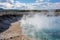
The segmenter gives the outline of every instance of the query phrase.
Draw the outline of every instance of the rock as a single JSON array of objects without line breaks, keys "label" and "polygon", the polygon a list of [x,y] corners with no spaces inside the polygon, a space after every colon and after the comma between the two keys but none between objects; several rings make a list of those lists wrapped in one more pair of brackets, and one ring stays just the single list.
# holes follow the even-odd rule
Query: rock
[{"label": "rock", "polygon": [[[20,22],[19,22],[21,17],[16,16],[16,17],[11,16],[11,19],[10,17],[6,17],[5,15],[4,19],[2,18],[1,17],[2,20],[0,22],[0,33],[1,31],[0,36],[0,40],[36,40],[33,38],[28,37],[30,36],[24,35],[22,33],[22,27],[20,26]],[[11,20],[12,20],[12,21],[11,22]]]},{"label": "rock", "polygon": [[[0,30],[0,39],[6,39],[12,37],[18,36],[21,35],[22,32],[21,31],[20,23],[16,18],[18,17],[14,17],[12,16],[8,17],[4,16],[5,17],[1,17]],[[10,19],[10,17],[11,17],[11,18]],[[3,20],[3,18],[4,18],[4,19]],[[14,19],[15,19],[15,20],[14,21]],[[11,20],[12,20],[12,21],[11,22]]]}]

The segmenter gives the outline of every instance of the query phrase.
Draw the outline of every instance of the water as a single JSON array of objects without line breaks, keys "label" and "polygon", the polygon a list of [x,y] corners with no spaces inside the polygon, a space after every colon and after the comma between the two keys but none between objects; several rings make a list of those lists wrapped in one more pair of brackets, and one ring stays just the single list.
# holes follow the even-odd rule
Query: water
[{"label": "water", "polygon": [[[23,16],[22,20],[21,18],[21,25],[23,28],[23,35],[26,35],[30,37],[31,38],[35,38],[37,40],[60,40],[60,16],[55,16],[55,12],[50,10],[45,14],[44,12],[38,13],[38,12],[35,14],[31,16],[30,14],[26,16]],[[32,11],[32,13],[33,13],[33,12]],[[48,17],[48,15],[49,15],[49,16]]]}]

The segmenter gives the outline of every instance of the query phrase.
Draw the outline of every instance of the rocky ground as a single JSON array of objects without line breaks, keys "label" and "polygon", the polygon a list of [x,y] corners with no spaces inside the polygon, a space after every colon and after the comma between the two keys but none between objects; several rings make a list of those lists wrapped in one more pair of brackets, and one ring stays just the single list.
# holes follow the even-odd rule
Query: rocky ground
[{"label": "rocky ground", "polygon": [[3,15],[5,16],[1,16],[0,19],[0,40],[9,40],[14,38],[14,40],[17,40],[21,38],[16,38],[20,36],[22,32],[21,31],[20,22],[18,21],[22,18],[19,18],[22,16],[18,16],[12,15],[14,16],[8,15]]},{"label": "rocky ground", "polygon": [[34,39],[24,35],[22,35],[22,27],[20,26],[20,22],[19,22],[22,16],[10,15],[3,15],[5,16],[0,16],[0,40],[36,40]]}]

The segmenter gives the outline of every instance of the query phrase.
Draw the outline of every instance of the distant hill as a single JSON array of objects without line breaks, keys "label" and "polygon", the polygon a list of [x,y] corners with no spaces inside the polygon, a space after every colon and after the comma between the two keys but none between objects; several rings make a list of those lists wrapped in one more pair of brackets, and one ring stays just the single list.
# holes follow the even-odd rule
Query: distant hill
[{"label": "distant hill", "polygon": [[2,8],[0,8],[0,11],[5,10]]},{"label": "distant hill", "polygon": [[56,12],[60,12],[60,9],[57,9]]},{"label": "distant hill", "polygon": [[[49,10],[24,10],[12,9],[6,9],[0,8],[0,11],[11,11],[16,12],[14,11],[21,12],[30,12],[31,11],[36,12],[47,11]],[[60,12],[60,9],[55,9],[54,8],[55,12]],[[53,10],[52,8],[51,10]]]}]

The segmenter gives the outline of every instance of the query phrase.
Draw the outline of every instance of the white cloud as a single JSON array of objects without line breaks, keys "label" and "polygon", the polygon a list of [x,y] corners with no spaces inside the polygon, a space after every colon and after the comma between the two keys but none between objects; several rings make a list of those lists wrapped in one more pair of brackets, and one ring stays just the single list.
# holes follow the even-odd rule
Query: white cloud
[{"label": "white cloud", "polygon": [[14,3],[14,0],[10,0],[10,2]]},{"label": "white cloud", "polygon": [[49,2],[51,0],[36,0],[35,2],[39,3],[38,2],[40,3],[43,2]]},{"label": "white cloud", "polygon": [[18,1],[17,0],[15,4],[14,1],[15,0],[7,0],[7,2],[2,3],[1,1],[0,4],[0,8],[1,6],[5,9],[30,9],[28,10],[35,9],[39,9],[37,10],[44,9],[60,9],[60,2],[54,3],[48,2],[51,0],[35,0],[38,2],[32,3],[22,3]]},{"label": "white cloud", "polygon": [[13,7],[14,5],[11,4],[7,2],[3,3],[0,3],[1,6],[3,6],[3,8],[8,8],[9,9]]},{"label": "white cloud", "polygon": [[43,2],[45,0],[37,0],[34,2]]}]

